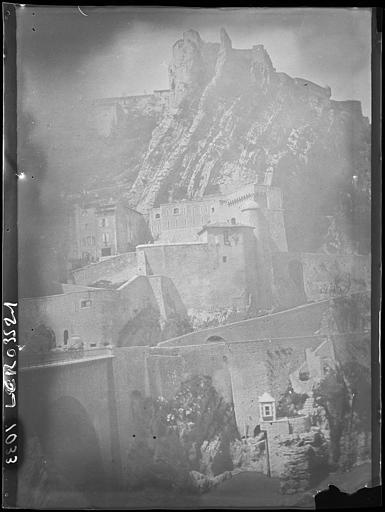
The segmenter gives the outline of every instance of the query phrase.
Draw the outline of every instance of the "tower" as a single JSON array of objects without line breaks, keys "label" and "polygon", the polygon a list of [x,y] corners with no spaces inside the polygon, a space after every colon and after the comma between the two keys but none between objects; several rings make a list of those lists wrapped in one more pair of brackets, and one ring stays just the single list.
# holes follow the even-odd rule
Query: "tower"
[{"label": "tower", "polygon": [[254,235],[256,240],[255,249],[256,272],[258,281],[258,290],[257,309],[270,309],[272,305],[272,265],[269,228],[267,219],[264,215],[263,210],[255,200],[251,199],[243,205],[241,209],[243,222],[248,225],[254,227]]}]

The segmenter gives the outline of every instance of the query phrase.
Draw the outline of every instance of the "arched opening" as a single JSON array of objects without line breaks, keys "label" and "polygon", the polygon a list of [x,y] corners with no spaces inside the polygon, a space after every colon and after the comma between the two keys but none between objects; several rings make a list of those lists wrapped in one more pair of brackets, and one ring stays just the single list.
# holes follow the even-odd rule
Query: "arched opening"
[{"label": "arched opening", "polygon": [[38,433],[46,462],[46,469],[53,482],[52,487],[54,492],[54,482],[57,482],[58,487],[74,492],[79,492],[88,497],[90,492],[102,489],[105,479],[99,441],[95,429],[87,412],[78,400],[72,397],[66,396],[57,400],[40,420],[38,427]]},{"label": "arched opening", "polygon": [[222,337],[217,335],[213,335],[209,337],[206,340],[207,343],[214,343],[225,342],[225,339]]},{"label": "arched opening", "polygon": [[67,346],[68,345],[69,333],[67,329],[65,331],[64,329],[63,338],[63,342],[64,346]]}]

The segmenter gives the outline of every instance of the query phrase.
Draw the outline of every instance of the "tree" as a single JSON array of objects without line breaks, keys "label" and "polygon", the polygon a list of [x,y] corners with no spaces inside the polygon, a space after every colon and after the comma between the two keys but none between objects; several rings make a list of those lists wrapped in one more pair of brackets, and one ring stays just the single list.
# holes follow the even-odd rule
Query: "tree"
[{"label": "tree", "polygon": [[345,418],[350,409],[349,399],[349,395],[342,371],[339,367],[334,368],[330,368],[326,376],[314,389],[314,396],[316,403],[324,408],[329,425],[330,431],[331,464],[337,464],[340,457],[340,442],[345,426]]}]

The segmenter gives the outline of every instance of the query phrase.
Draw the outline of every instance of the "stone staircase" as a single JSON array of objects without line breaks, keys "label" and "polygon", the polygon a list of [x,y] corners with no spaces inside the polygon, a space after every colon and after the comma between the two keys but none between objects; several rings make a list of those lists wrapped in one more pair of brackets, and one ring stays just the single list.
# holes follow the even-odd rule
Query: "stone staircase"
[{"label": "stone staircase", "polygon": [[313,414],[315,408],[314,405],[314,398],[312,394],[306,400],[302,409],[300,412],[304,415],[309,415]]}]

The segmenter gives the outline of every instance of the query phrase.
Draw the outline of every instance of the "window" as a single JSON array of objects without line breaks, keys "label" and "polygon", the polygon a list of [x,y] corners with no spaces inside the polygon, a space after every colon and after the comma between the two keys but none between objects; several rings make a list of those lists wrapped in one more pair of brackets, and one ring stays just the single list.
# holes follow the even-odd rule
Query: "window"
[{"label": "window", "polygon": [[92,300],[82,300],[80,304],[81,309],[82,308],[86,308],[91,306],[92,304]]},{"label": "window", "polygon": [[102,236],[103,243],[106,244],[109,242],[109,233],[103,233]]},{"label": "window", "polygon": [[179,208],[174,208],[173,211],[174,216],[175,215],[180,213],[180,212]]},{"label": "window", "polygon": [[102,248],[101,251],[101,255],[102,257],[111,256],[111,249],[110,247],[108,248]]},{"label": "window", "polygon": [[160,213],[156,213],[155,216],[156,219],[160,219]]},{"label": "window", "polygon": [[89,236],[87,238],[87,244],[88,246],[92,245],[92,238],[93,237]]},{"label": "window", "polygon": [[101,218],[99,221],[99,223],[100,227],[104,227],[108,226],[108,223],[106,218]]},{"label": "window", "polygon": [[233,216],[233,218],[231,218],[231,224],[234,225],[236,224],[236,220]]},{"label": "window", "polygon": [[214,213],[215,211],[215,209],[212,205],[211,210],[211,212]]},{"label": "window", "polygon": [[223,256],[222,259],[222,260],[225,264],[227,261],[227,256]]},{"label": "window", "polygon": [[227,245],[231,245],[229,237],[229,233],[228,231],[224,231],[224,244]]},{"label": "window", "polygon": [[272,405],[270,404],[264,404],[263,407],[263,416],[268,416],[268,417],[272,416]]},{"label": "window", "polygon": [[64,330],[63,336],[63,340],[64,346],[67,346],[68,345],[68,341],[69,335],[68,330]]},{"label": "window", "polygon": [[90,347],[93,348],[97,347],[97,344],[95,343],[90,343]]},{"label": "window", "polygon": [[95,238],[93,235],[91,238],[91,245],[93,245],[94,247],[95,243]]}]

